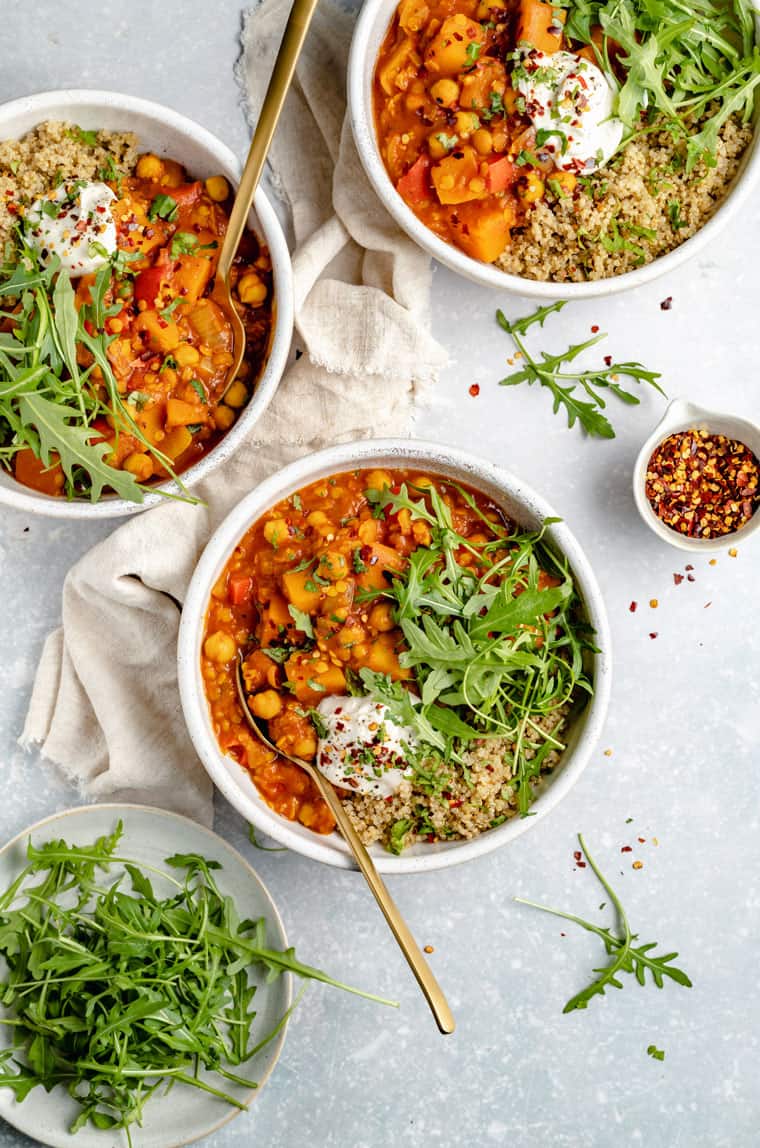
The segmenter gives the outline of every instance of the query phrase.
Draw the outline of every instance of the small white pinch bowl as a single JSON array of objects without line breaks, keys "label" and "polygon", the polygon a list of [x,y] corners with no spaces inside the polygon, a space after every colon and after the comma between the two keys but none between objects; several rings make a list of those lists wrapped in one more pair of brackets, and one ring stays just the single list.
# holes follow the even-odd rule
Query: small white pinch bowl
[{"label": "small white pinch bowl", "polygon": [[[201,179],[220,173],[235,187],[242,167],[232,150],[209,131],[183,115],[163,105],[121,93],[81,89],[44,92],[0,105],[0,140],[18,139],[45,120],[73,121],[85,130],[102,128],[115,131],[132,131],[138,136],[138,149],[173,158],[182,163],[192,177]],[[251,399],[232,428],[212,450],[182,474],[182,483],[189,489],[226,462],[255,425],[267,407],[279,383],[286,364],[292,337],[294,314],[292,270],[287,243],[275,213],[262,188],[258,188],[248,225],[268,248],[272,261],[274,284],[274,322],[268,357]],[[18,510],[65,519],[117,518],[145,510],[163,500],[161,490],[173,496],[181,492],[175,482],[166,482],[147,493],[140,504],[106,494],[96,504],[83,499],[72,501],[36,492],[18,483],[4,468],[0,468],[0,503]]]},{"label": "small white pinch bowl", "polygon": [[[538,281],[509,274],[493,266],[476,260],[438,237],[420,221],[392,184],[379,151],[374,120],[372,90],[377,57],[397,7],[397,0],[364,0],[353,34],[348,65],[348,107],[354,138],[363,167],[377,195],[394,220],[417,244],[450,270],[481,285],[540,300],[576,300],[608,296],[638,287],[674,270],[697,254],[716,237],[747,201],[760,180],[760,148],[757,131],[743,158],[732,186],[718,210],[697,233],[672,251],[639,268],[611,278],[578,283],[559,283]],[[760,14],[756,14],[757,35],[760,40]]]},{"label": "small white pinch bowl", "polygon": [[752,518],[737,531],[714,538],[697,538],[687,537],[668,527],[655,513],[645,493],[647,467],[651,456],[660,444],[672,434],[696,429],[722,435],[746,444],[760,460],[760,426],[748,419],[703,408],[682,398],[676,398],[669,405],[663,417],[642,447],[635,462],[633,473],[633,493],[637,509],[644,523],[663,541],[681,550],[695,552],[717,551],[744,541],[760,527],[760,510],[756,510]]},{"label": "small white pinch bowl", "polygon": [[[328,448],[294,462],[261,483],[235,507],[211,537],[194,572],[182,612],[178,646],[179,687],[187,727],[199,757],[216,786],[247,821],[288,848],[311,859],[342,868],[353,868],[353,859],[338,832],[323,836],[278,815],[266,804],[245,768],[221,752],[214,734],[200,668],[203,626],[211,591],[240,538],[269,508],[299,489],[322,478],[356,469],[382,467],[418,469],[464,483],[487,495],[513,519],[527,528],[537,528],[546,518],[557,517],[553,509],[539,494],[507,471],[467,453],[445,446],[412,440],[391,439],[348,443]],[[547,527],[547,539],[568,558],[600,652],[594,655],[591,670],[596,691],[569,731],[567,749],[553,774],[545,778],[528,818],[516,817],[469,840],[414,845],[395,857],[376,844],[369,849],[379,871],[391,874],[426,872],[459,864],[495,850],[533,827],[557,804],[579,778],[599,738],[607,710],[611,683],[611,638],[603,598],[588,560],[569,527],[562,521]]]}]

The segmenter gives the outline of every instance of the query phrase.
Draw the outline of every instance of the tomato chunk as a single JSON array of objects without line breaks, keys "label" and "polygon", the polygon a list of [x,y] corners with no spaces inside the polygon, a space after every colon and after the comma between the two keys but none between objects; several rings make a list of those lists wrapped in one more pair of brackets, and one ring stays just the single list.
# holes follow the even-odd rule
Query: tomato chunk
[{"label": "tomato chunk", "polygon": [[431,193],[429,179],[430,160],[428,156],[422,154],[404,175],[398,180],[397,189],[404,199],[411,204],[418,204],[431,199]]}]

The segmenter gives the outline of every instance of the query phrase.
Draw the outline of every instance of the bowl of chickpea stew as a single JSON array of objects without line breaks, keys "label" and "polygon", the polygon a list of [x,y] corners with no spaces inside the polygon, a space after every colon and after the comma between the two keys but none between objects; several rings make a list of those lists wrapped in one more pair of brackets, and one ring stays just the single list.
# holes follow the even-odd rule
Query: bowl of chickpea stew
[{"label": "bowl of chickpea stew", "polygon": [[[121,516],[152,506],[166,496],[191,496],[191,488],[227,459],[263,413],[279,382],[289,352],[293,320],[292,271],[285,237],[265,193],[259,189],[233,271],[235,299],[246,325],[247,347],[243,368],[222,401],[231,354],[231,333],[225,316],[209,296],[240,166],[233,153],[209,132],[170,108],[119,93],[63,90],[24,98],[0,107],[0,182],[6,201],[0,222],[21,270],[5,265],[3,293],[7,298],[14,273],[36,275],[57,331],[72,331],[71,355],[42,357],[43,372],[32,399],[4,399],[0,411],[0,502],[37,513],[70,518]],[[35,339],[35,308],[17,305],[17,315],[3,321]]]},{"label": "bowl of chickpea stew", "polygon": [[[756,103],[749,88],[733,108],[721,102],[729,84],[750,61],[760,29],[760,13],[744,30],[741,50],[734,60],[730,48],[716,75],[683,94],[683,103],[673,115],[646,87],[636,90],[634,112],[622,119],[643,65],[589,19],[585,7],[571,0],[559,9],[548,0],[364,0],[354,31],[348,67],[349,113],[358,154],[375,192],[397,224],[423,249],[454,272],[483,285],[539,299],[576,299],[604,296],[639,286],[679,266],[713,239],[750,196],[760,177]],[[725,8],[711,2],[698,14],[701,25],[694,35],[734,37],[725,27]],[[621,19],[645,20],[639,0],[623,0]],[[646,54],[653,46],[637,26],[629,52]],[[664,154],[675,177],[657,184],[651,181]],[[663,83],[669,91],[685,68],[679,64]],[[698,153],[701,141],[716,128],[711,148]],[[718,108],[721,127],[709,122]]]},{"label": "bowl of chickpea stew", "polygon": [[[610,639],[601,594],[587,560],[571,532],[539,495],[500,468],[448,447],[399,439],[334,446],[291,464],[260,485],[235,508],[210,540],[196,568],[183,609],[178,652],[179,689],[190,736],[210,777],[236,809],[259,830],[312,859],[349,869],[353,862],[327,811],[302,770],[265,750],[246,726],[234,684],[239,657],[251,709],[285,751],[313,759],[336,784],[358,829],[382,872],[413,872],[455,865],[499,847],[529,828],[561,799],[583,770],[602,727],[609,697]],[[456,538],[456,577],[461,588],[478,573],[482,554],[514,554],[514,599],[538,610],[538,627],[529,628],[538,651],[545,645],[538,633],[549,613],[570,639],[571,618],[581,636],[575,669],[579,672],[565,694],[530,715],[544,749],[528,751],[522,796],[518,790],[514,737],[488,742],[498,730],[482,722],[463,756],[456,736],[470,736],[461,715],[473,717],[451,688],[429,709],[429,664],[418,670],[408,656],[416,624],[433,634],[429,610],[405,607],[393,594],[409,591],[412,568],[424,577],[442,568],[434,552],[442,533],[434,523],[436,512],[449,516]],[[406,779],[393,789],[413,741],[402,717],[417,694],[424,742],[427,716],[443,731],[438,764],[451,749],[464,766],[430,788],[426,745],[423,789]],[[331,726],[335,747],[363,722],[371,745],[372,769],[365,770],[366,746],[357,759],[340,751],[343,777],[330,772],[324,755],[325,723]],[[467,623],[482,655],[493,623],[473,627]]]}]

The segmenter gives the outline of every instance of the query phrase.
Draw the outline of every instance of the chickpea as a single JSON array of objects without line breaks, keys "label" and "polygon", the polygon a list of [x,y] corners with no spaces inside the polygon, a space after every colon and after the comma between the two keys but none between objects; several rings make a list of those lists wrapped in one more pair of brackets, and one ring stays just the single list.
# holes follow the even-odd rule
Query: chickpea
[{"label": "chickpea", "polygon": [[338,582],[345,577],[348,571],[348,566],[346,558],[343,554],[337,551],[326,551],[319,556],[318,563],[318,571],[321,576],[326,578],[333,582]]},{"label": "chickpea", "polygon": [[569,195],[573,193],[577,184],[577,179],[574,173],[570,172],[561,171],[553,174],[552,179],[560,188],[564,194]]},{"label": "chickpea", "polygon": [[309,513],[306,520],[308,524],[315,527],[327,523],[328,519],[327,515],[322,510],[316,510]]},{"label": "chickpea", "polygon": [[263,304],[267,297],[267,290],[266,286],[255,272],[249,272],[241,277],[237,285],[237,292],[241,302],[248,305],[255,306],[259,306]]},{"label": "chickpea", "polygon": [[454,128],[456,134],[463,138],[468,138],[480,128],[480,122],[478,116],[473,112],[461,111],[456,114]]},{"label": "chickpea", "polygon": [[545,188],[544,182],[536,172],[529,172],[517,182],[517,193],[524,203],[532,204],[539,201],[544,196]]},{"label": "chickpea", "polygon": [[228,198],[229,194],[229,186],[226,179],[222,176],[217,175],[208,178],[205,182],[206,191],[211,199],[216,202],[222,202]]},{"label": "chickpea", "polygon": [[125,458],[123,465],[123,469],[134,475],[139,482],[145,482],[153,475],[153,462],[147,454],[140,452],[133,452]]},{"label": "chickpea", "polygon": [[299,737],[294,741],[292,751],[293,755],[307,760],[315,757],[317,750],[317,741],[315,735],[306,734]]},{"label": "chickpea", "polygon": [[490,131],[484,128],[480,128],[474,132],[472,139],[472,143],[476,151],[482,155],[487,155],[491,153],[493,149],[493,139]]},{"label": "chickpea", "polygon": [[160,180],[164,174],[164,165],[157,155],[150,153],[146,153],[139,157],[136,169],[136,173],[139,178],[154,181]]},{"label": "chickpea", "polygon": [[271,544],[274,549],[278,548],[279,544],[287,540],[288,536],[288,530],[287,523],[281,519],[271,519],[264,524],[263,532],[265,539]]},{"label": "chickpea", "polygon": [[218,630],[207,637],[204,646],[204,653],[209,660],[221,664],[229,663],[235,656],[237,648],[234,638],[228,633],[222,630]]},{"label": "chickpea", "polygon": [[248,391],[245,385],[239,380],[235,380],[230,386],[225,397],[227,404],[234,408],[240,408],[244,406],[248,397]]},{"label": "chickpea", "polygon": [[216,409],[214,413],[214,421],[217,429],[224,431],[228,430],[234,422],[236,417],[235,412],[231,407],[221,404]]},{"label": "chickpea", "polygon": [[440,137],[441,133],[434,132],[429,135],[427,142],[430,155],[433,159],[440,159],[447,155],[450,149],[443,143]]},{"label": "chickpea", "polygon": [[379,602],[371,610],[369,616],[369,624],[377,631],[383,632],[392,630],[394,627],[393,611],[391,603],[387,602]]},{"label": "chickpea", "polygon": [[381,491],[392,486],[392,480],[388,472],[381,470],[372,470],[367,477],[367,488],[369,489]]},{"label": "chickpea", "polygon": [[459,86],[453,79],[447,78],[442,78],[434,83],[430,89],[430,96],[434,99],[436,103],[443,107],[454,107],[458,103],[460,91]]},{"label": "chickpea", "polygon": [[255,716],[267,721],[279,715],[283,709],[281,697],[274,689],[268,689],[253,696],[250,700],[250,707]]},{"label": "chickpea", "polygon": [[187,343],[181,343],[173,353],[173,357],[180,367],[193,365],[199,361],[200,355],[197,349],[193,346]]}]

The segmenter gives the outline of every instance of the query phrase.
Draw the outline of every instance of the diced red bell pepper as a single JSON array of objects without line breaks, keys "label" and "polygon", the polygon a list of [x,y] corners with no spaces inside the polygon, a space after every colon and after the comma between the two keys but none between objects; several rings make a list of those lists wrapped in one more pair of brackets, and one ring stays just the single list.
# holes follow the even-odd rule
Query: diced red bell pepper
[{"label": "diced red bell pepper", "polygon": [[154,307],[160,288],[165,269],[159,265],[155,265],[140,272],[135,280],[134,295],[137,302],[144,301],[150,307]]},{"label": "diced red bell pepper", "polygon": [[427,155],[421,155],[403,176],[398,180],[397,189],[407,203],[417,204],[430,199],[431,193],[429,177],[430,159]]},{"label": "diced red bell pepper", "polygon": [[506,156],[489,159],[486,180],[488,191],[493,194],[505,191],[517,181],[519,174],[519,168]]},{"label": "diced red bell pepper", "polygon": [[248,600],[251,594],[253,586],[253,579],[249,576],[230,576],[228,587],[228,594],[231,605],[242,605]]}]

